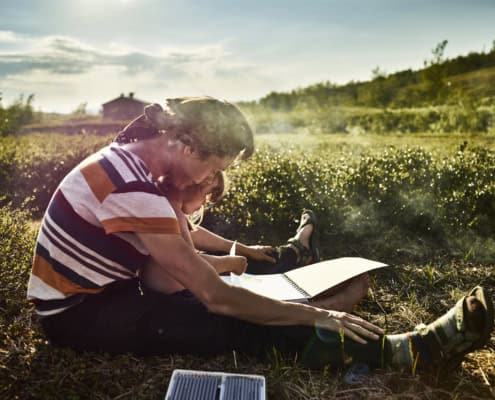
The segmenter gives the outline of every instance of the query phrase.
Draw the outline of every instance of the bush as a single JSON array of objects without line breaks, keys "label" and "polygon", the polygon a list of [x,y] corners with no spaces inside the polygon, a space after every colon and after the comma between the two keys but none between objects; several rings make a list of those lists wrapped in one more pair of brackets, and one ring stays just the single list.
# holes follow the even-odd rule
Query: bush
[{"label": "bush", "polygon": [[22,126],[30,123],[33,119],[33,113],[32,102],[34,98],[34,95],[30,95],[25,101],[22,96],[12,104],[4,109],[0,103],[0,136],[10,134],[16,134]]},{"label": "bush", "polygon": [[317,212],[321,226],[322,250],[325,257],[357,255],[385,260],[413,260],[420,261],[437,257],[466,257],[486,261],[495,255],[495,249],[489,240],[495,231],[495,153],[477,148],[455,154],[453,158],[443,157],[419,148],[398,149],[391,147],[377,155],[363,155],[353,160],[335,160],[317,152],[310,156],[292,152],[278,153],[271,149],[262,149],[245,165],[233,171],[231,189],[226,198],[205,217],[205,224],[212,229],[231,238],[239,238],[251,242],[283,243],[295,229],[301,209],[309,207]]},{"label": "bush", "polygon": [[[433,257],[466,257],[472,260],[487,260],[495,254],[495,246],[491,245],[495,231],[495,153],[489,150],[463,145],[457,151],[440,154],[420,148],[406,148],[382,147],[380,152],[359,149],[359,154],[336,158],[333,153],[337,147],[331,147],[325,142],[305,153],[299,148],[276,149],[264,146],[248,161],[229,172],[232,182],[231,190],[225,200],[205,216],[205,224],[220,234],[250,242],[283,243],[295,229],[302,208],[313,208],[319,214],[324,257],[334,257],[348,255],[359,255],[392,261],[399,259],[422,260]],[[28,207],[36,219],[41,216],[61,179],[81,160],[109,142],[109,137],[83,135],[68,136],[58,135],[31,135],[18,138],[9,137],[0,139],[0,172],[2,181],[0,205],[11,202],[14,207]]]},{"label": "bush", "polygon": [[[21,307],[26,305],[27,301],[25,300],[26,286],[31,266],[35,233],[28,223],[30,216],[29,212],[13,209],[9,206],[1,206],[0,211],[0,307],[5,313],[0,315],[14,316],[19,313]],[[3,328],[0,332],[4,332]]]},{"label": "bush", "polygon": [[0,139],[0,167],[5,167],[0,170],[0,177],[2,184],[0,188],[0,196],[4,197],[3,203],[0,199],[0,205],[11,202],[14,207],[27,206],[36,218],[41,217],[51,197],[61,180],[83,159],[111,141],[111,137],[105,136],[80,135],[70,136],[62,134],[34,134],[15,138],[11,136]]}]

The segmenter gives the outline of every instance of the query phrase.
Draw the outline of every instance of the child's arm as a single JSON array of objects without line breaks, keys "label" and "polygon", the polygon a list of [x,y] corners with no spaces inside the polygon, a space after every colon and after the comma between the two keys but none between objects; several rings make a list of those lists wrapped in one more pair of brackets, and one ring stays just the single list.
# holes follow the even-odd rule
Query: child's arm
[{"label": "child's arm", "polygon": [[205,254],[200,254],[201,257],[214,267],[218,274],[221,274],[227,272],[233,272],[239,275],[245,272],[247,267],[247,262],[246,257],[242,256],[216,256]]},{"label": "child's arm", "polygon": [[[198,226],[195,230],[191,232],[191,237],[195,248],[199,250],[210,251],[215,251],[229,253],[229,251],[232,246],[233,242],[213,233],[206,229],[200,226]],[[247,246],[237,241],[236,248],[236,254],[244,256],[259,261],[266,261],[274,263],[277,261],[268,254],[274,249],[270,246]]]},{"label": "child's arm", "polygon": [[206,229],[200,226],[197,226],[196,229],[190,232],[192,240],[196,249],[206,251],[212,251],[228,253],[233,243],[233,242],[213,233]]}]

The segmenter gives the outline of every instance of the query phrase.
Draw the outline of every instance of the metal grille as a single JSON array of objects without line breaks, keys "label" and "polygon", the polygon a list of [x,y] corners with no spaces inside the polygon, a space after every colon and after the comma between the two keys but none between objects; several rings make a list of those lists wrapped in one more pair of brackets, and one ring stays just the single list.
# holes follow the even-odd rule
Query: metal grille
[{"label": "metal grille", "polygon": [[224,394],[221,399],[230,400],[261,400],[260,379],[244,377],[231,377],[228,376],[225,378],[224,389],[225,387]]},{"label": "metal grille", "polygon": [[199,371],[176,370],[173,373],[165,399],[168,400],[265,400],[265,380],[263,376],[234,374]]}]

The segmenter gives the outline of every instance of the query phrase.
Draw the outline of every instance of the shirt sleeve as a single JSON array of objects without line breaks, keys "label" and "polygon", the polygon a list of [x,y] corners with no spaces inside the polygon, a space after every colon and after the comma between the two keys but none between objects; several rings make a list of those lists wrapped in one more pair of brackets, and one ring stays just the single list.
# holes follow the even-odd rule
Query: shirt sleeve
[{"label": "shirt sleeve", "polygon": [[95,214],[105,230],[106,233],[125,232],[155,233],[164,234],[180,234],[180,227],[175,213],[167,198],[161,194],[153,184],[148,182],[129,182],[117,188],[103,200]]}]

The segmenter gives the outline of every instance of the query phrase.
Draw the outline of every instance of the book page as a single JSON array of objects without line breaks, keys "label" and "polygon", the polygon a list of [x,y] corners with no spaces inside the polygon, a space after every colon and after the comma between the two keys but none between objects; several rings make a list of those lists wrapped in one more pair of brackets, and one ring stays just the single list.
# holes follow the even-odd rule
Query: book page
[{"label": "book page", "polygon": [[363,273],[379,268],[388,266],[389,265],[378,262],[362,258],[354,257],[346,257],[324,261],[295,269],[284,274],[313,297],[349,279],[357,276]]},{"label": "book page", "polygon": [[241,287],[263,296],[272,298],[278,300],[295,301],[299,302],[306,301],[303,295],[294,287],[290,283],[282,274],[277,274],[255,275],[245,273],[241,275],[230,274],[233,276],[220,276],[227,283],[231,285]]}]

